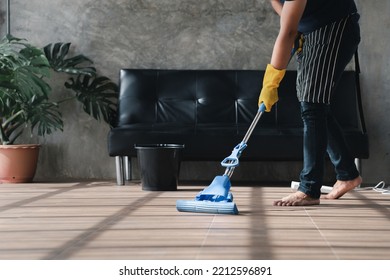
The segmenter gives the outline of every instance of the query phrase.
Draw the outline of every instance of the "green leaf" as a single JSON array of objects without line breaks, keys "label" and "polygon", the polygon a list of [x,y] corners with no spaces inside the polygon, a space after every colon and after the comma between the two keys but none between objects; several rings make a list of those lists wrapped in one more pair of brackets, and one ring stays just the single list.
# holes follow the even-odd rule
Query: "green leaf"
[{"label": "green leaf", "polygon": [[97,77],[92,77],[85,75],[79,75],[76,79],[70,78],[65,84],[66,87],[75,91],[77,99],[83,106],[84,111],[96,119],[99,120],[103,119],[107,123],[113,126],[116,115],[116,107],[118,96],[118,86],[107,77],[103,76]]},{"label": "green leaf", "polygon": [[67,73],[73,75],[81,75],[79,74],[94,76],[92,75],[96,75],[96,68],[89,66],[85,66],[93,63],[93,61],[87,57],[83,55],[77,55],[73,57],[67,58],[71,43],[65,43],[59,42],[54,44],[49,44],[44,47],[44,52],[53,70],[57,72],[62,72]]},{"label": "green leaf", "polygon": [[27,112],[28,117],[31,127],[32,133],[36,128],[38,136],[44,136],[53,132],[57,130],[63,130],[63,125],[62,116],[56,103],[47,101],[41,97],[40,97],[29,100],[31,103]]}]

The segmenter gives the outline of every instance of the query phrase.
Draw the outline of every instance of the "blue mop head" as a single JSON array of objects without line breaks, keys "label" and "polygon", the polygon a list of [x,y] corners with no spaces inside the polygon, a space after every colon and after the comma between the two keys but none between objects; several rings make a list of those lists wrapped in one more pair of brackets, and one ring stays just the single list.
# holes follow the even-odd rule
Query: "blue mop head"
[{"label": "blue mop head", "polygon": [[178,211],[185,212],[197,212],[201,213],[224,214],[238,214],[238,210],[235,203],[233,201],[233,195],[229,192],[231,185],[230,181],[228,176],[224,175],[222,176],[216,176],[211,184],[197,195],[194,200],[178,200],[176,203],[176,207]]}]

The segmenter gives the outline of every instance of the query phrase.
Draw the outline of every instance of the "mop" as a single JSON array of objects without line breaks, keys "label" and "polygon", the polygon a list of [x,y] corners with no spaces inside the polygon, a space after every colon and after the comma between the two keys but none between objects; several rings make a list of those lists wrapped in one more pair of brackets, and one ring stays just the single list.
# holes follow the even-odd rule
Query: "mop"
[{"label": "mop", "polygon": [[[266,108],[263,102],[259,107],[257,113],[243,139],[239,144],[235,146],[230,156],[224,159],[221,163],[222,167],[226,167],[224,174],[219,176],[216,176],[210,185],[202,191],[192,200],[176,200],[176,206],[177,210],[183,212],[193,212],[219,214],[238,214],[239,212],[237,207],[233,200],[233,196],[230,190],[231,185],[230,180],[235,168],[239,165],[239,158],[243,150],[247,147],[247,143],[258,121],[266,109]],[[301,34],[298,33],[293,47],[291,51],[289,62],[290,62],[295,53],[302,50],[303,38]]]},{"label": "mop", "polygon": [[210,185],[196,195],[195,199],[191,200],[177,200],[176,205],[177,210],[183,212],[193,212],[217,214],[238,214],[239,212],[237,207],[233,200],[233,196],[230,190],[231,184],[230,179],[233,174],[234,170],[239,164],[239,158],[243,150],[247,147],[247,143],[258,121],[264,112],[265,110],[265,106],[262,102],[250,126],[243,139],[239,144],[235,146],[230,156],[226,157],[221,163],[222,166],[226,168],[223,175],[216,176]]}]

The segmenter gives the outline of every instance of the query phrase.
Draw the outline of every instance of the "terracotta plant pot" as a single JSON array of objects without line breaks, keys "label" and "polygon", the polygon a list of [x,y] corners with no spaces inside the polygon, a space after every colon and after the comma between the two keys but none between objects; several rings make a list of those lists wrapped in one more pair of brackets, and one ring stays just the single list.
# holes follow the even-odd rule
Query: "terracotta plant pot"
[{"label": "terracotta plant pot", "polygon": [[32,144],[28,145],[0,145],[0,183],[27,183],[32,182],[35,175],[39,153],[40,145],[36,144]]}]

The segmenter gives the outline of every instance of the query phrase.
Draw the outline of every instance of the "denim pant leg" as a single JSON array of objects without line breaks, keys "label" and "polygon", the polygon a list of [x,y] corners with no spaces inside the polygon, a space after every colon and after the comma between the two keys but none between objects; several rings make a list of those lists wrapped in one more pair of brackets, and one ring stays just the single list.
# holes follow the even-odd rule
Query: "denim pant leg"
[{"label": "denim pant leg", "polygon": [[321,187],[323,182],[324,168],[324,163],[327,146],[327,117],[328,105],[320,103],[301,102],[301,114],[304,126],[303,135],[303,159],[303,168],[300,175],[300,185],[298,190],[308,195],[313,198],[319,198],[321,194]]},{"label": "denim pant leg", "polygon": [[335,168],[336,175],[336,179],[344,181],[352,180],[359,176],[359,172],[357,169],[353,158],[350,154],[347,146],[341,129],[338,123],[332,114],[328,114],[327,122],[328,136],[328,142],[327,151],[330,159]]}]

